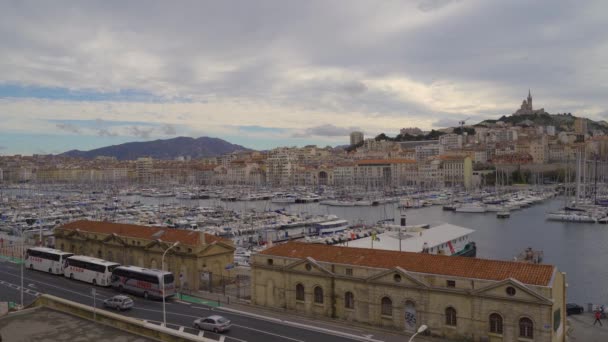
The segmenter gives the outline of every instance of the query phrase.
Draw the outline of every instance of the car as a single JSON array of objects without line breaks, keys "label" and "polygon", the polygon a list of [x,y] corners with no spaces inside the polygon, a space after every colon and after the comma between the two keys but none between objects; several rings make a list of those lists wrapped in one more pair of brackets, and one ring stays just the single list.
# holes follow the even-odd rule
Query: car
[{"label": "car", "polygon": [[103,303],[104,307],[109,308],[115,309],[119,311],[127,310],[133,308],[134,304],[133,300],[129,297],[124,295],[117,295],[103,301]]},{"label": "car", "polygon": [[567,315],[577,314],[581,314],[584,312],[584,308],[581,306],[577,304],[573,303],[567,303],[566,307]]},{"label": "car", "polygon": [[208,330],[217,333],[223,332],[228,330],[231,326],[231,321],[221,316],[217,315],[213,315],[211,316],[197,319],[193,322],[194,327],[200,330]]}]

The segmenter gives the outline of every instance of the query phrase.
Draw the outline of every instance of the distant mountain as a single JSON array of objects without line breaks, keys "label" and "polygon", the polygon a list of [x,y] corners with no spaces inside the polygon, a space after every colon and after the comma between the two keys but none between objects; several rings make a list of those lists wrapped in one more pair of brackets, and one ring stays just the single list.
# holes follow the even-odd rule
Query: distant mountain
[{"label": "distant mountain", "polygon": [[99,156],[115,157],[119,160],[131,160],[143,157],[151,157],[157,159],[163,159],[167,160],[174,159],[180,156],[189,156],[193,158],[213,157],[236,151],[251,151],[243,146],[233,144],[218,138],[202,137],[198,138],[182,137],[172,138],[172,139],[148,141],[144,142],[132,142],[95,149],[87,151],[73,150],[60,154],[63,156],[76,157],[88,159],[92,159]]}]

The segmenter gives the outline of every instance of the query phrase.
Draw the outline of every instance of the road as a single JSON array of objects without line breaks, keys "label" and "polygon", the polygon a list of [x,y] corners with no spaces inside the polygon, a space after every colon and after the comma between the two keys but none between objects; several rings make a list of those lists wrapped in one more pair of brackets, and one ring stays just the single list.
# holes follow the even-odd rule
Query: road
[{"label": "road", "polygon": [[[231,320],[233,325],[230,331],[224,333],[226,340],[232,342],[255,341],[276,341],[289,342],[322,341],[337,342],[359,340],[320,331],[314,327],[296,327],[260,317],[255,318],[239,313],[225,311],[220,308],[214,308],[203,305],[197,305],[171,300],[166,303],[167,323],[191,328],[193,321],[197,318],[215,314],[219,314]],[[93,285],[75,280],[71,280],[61,276],[25,269],[24,274],[24,300],[26,305],[34,301],[39,293],[48,294],[92,306],[93,302],[92,289]],[[0,260],[0,301],[9,301],[20,302],[20,272],[19,265],[5,260]],[[154,322],[162,322],[162,302],[132,296],[135,302],[134,308],[120,314]],[[102,301],[117,294],[110,288],[96,287],[96,307],[103,308]],[[215,333],[205,331],[204,336],[215,339],[220,338]]]}]

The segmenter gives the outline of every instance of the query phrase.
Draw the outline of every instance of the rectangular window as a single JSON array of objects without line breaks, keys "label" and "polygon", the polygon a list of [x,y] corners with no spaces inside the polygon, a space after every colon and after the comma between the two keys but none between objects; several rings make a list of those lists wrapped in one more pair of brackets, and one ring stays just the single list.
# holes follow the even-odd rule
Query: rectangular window
[{"label": "rectangular window", "polygon": [[352,276],[353,274],[353,269],[351,268],[346,268],[345,270],[345,274],[348,276]]},{"label": "rectangular window", "polygon": [[267,259],[267,264],[269,265],[273,265],[273,259]]},{"label": "rectangular window", "polygon": [[447,287],[451,288],[455,288],[456,287],[455,284],[455,280],[447,280]]}]

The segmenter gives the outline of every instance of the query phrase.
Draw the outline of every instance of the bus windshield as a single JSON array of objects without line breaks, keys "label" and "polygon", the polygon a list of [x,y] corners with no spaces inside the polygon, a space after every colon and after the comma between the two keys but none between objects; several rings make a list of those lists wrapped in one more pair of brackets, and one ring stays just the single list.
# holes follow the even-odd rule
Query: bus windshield
[{"label": "bus windshield", "polygon": [[174,278],[173,274],[166,274],[164,277],[164,283],[166,284],[170,284],[174,282]]}]

